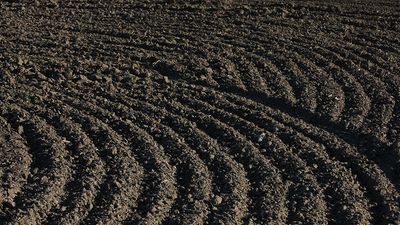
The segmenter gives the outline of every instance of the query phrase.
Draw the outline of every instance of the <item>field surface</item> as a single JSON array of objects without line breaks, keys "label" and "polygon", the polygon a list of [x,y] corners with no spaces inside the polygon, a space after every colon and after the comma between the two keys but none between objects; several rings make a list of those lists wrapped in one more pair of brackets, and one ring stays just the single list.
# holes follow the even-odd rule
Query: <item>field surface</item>
[{"label": "field surface", "polygon": [[135,1],[119,0],[31,1],[9,0],[0,2],[0,225],[139,224],[145,225],[202,224],[230,225],[285,224],[350,225],[355,224],[400,225],[400,3],[396,1],[299,1],[288,3],[281,1]]}]

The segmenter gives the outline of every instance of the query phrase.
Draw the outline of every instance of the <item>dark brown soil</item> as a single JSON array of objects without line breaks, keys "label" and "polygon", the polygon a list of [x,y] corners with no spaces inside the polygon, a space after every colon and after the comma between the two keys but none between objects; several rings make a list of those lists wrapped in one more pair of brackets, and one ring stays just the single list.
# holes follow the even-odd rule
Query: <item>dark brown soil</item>
[{"label": "dark brown soil", "polygon": [[64,224],[272,224],[400,224],[400,5],[398,1],[297,1],[291,4],[280,1],[130,1],[126,0],[114,1],[28,1],[10,0],[0,3],[0,224],[43,225]]}]

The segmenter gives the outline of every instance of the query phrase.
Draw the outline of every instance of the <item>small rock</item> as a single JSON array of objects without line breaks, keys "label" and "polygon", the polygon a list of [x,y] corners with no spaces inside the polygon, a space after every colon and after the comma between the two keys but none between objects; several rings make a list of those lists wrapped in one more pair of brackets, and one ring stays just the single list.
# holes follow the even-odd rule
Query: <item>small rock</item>
[{"label": "small rock", "polygon": [[206,71],[208,75],[212,75],[213,73],[213,72],[212,68],[208,67],[206,70]]},{"label": "small rock", "polygon": [[51,6],[55,7],[59,7],[59,4],[57,0],[50,0]]},{"label": "small rock", "polygon": [[119,181],[115,181],[115,185],[119,188],[123,187],[122,186],[122,185]]},{"label": "small rock", "polygon": [[111,152],[112,155],[117,155],[118,152],[116,148],[113,148]]},{"label": "small rock", "polygon": [[193,196],[192,194],[188,194],[188,200],[189,202],[193,202],[194,201]]},{"label": "small rock", "polygon": [[164,76],[164,80],[167,84],[168,83],[170,82],[168,77],[166,76]]},{"label": "small rock", "polygon": [[112,83],[113,81],[112,77],[106,76],[102,77],[102,79],[107,83]]},{"label": "small rock", "polygon": [[32,174],[37,174],[38,170],[39,169],[35,167],[35,168],[32,169]]},{"label": "small rock", "polygon": [[68,79],[74,78],[73,77],[73,71],[71,69],[67,69],[64,73],[64,76]]},{"label": "small rock", "polygon": [[130,125],[134,124],[133,123],[130,119],[126,119],[125,122]]},{"label": "small rock", "polygon": [[18,59],[17,64],[21,66],[22,65],[24,64],[24,60],[20,57],[18,57]]},{"label": "small rock", "polygon": [[231,63],[227,63],[225,66],[225,67],[227,71],[228,72],[232,73],[233,72],[236,70],[235,65],[236,64]]},{"label": "small rock", "polygon": [[215,157],[215,155],[214,154],[210,154],[210,156],[209,156],[212,161]]},{"label": "small rock", "polygon": [[222,197],[221,197],[217,195],[213,198],[213,204],[216,205],[220,205],[221,204],[223,200]]},{"label": "small rock", "polygon": [[47,78],[43,73],[39,72],[36,74],[36,75],[39,80],[47,80]]},{"label": "small rock", "polygon": [[82,75],[79,76],[79,81],[77,82],[82,83],[88,83],[90,81],[86,76]]},{"label": "small rock", "polygon": [[253,225],[256,223],[254,223],[252,218],[250,218],[247,223],[247,225]]},{"label": "small rock", "polygon": [[107,89],[111,94],[115,94],[117,90],[113,84],[112,83],[108,83],[107,85]]},{"label": "small rock", "polygon": [[23,126],[18,126],[18,134],[21,134],[19,135],[23,134],[24,130]]},{"label": "small rock", "polygon": [[374,64],[370,61],[369,62],[368,60],[367,65],[370,70],[372,68]]},{"label": "small rock", "polygon": [[262,133],[259,135],[258,142],[262,142],[266,135],[265,133]]},{"label": "small rock", "polygon": [[43,183],[47,183],[49,180],[50,179],[46,176],[43,176],[41,179],[42,184]]}]

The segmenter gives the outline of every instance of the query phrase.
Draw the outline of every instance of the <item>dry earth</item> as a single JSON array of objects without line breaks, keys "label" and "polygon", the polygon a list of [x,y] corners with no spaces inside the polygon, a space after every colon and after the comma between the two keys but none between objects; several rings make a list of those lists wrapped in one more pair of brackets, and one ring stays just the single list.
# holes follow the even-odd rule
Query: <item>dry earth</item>
[{"label": "dry earth", "polygon": [[291,4],[280,1],[101,1],[87,0],[65,1],[8,1],[0,1],[0,224],[150,224],[347,224],[400,224],[400,3],[396,1],[297,1]]}]

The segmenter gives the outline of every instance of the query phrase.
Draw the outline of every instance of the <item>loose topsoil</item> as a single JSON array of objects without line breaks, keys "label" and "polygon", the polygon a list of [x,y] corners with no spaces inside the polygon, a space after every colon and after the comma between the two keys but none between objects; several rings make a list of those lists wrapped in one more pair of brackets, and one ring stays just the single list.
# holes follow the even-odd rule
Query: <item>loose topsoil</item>
[{"label": "loose topsoil", "polygon": [[64,1],[37,1],[7,0],[0,3],[0,224],[26,225],[81,224],[227,224],[347,224],[400,224],[400,5],[398,1],[292,1],[145,1],[94,1],[86,0]]}]

